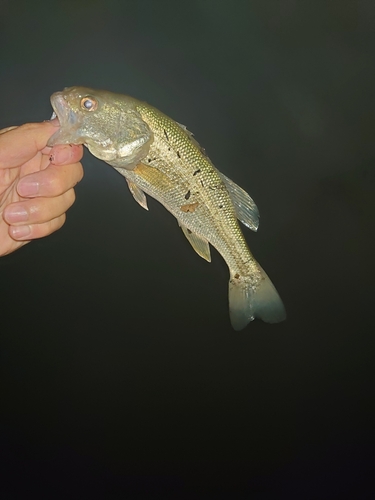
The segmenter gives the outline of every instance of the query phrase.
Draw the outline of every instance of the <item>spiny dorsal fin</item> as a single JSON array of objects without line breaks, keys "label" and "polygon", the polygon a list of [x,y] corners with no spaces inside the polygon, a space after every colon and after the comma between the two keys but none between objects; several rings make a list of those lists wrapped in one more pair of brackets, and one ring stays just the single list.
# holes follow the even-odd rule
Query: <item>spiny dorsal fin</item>
[{"label": "spiny dorsal fin", "polygon": [[209,245],[206,239],[205,239],[193,232],[189,230],[186,226],[179,222],[179,224],[184,234],[198,255],[205,259],[206,261],[211,262],[211,258]]},{"label": "spiny dorsal fin", "polygon": [[189,137],[192,143],[200,150],[203,155],[207,157],[206,151],[205,150],[198,142],[194,137],[194,134],[190,131],[188,130],[186,126],[177,122],[176,122],[186,133]]},{"label": "spiny dorsal fin", "polygon": [[218,172],[221,178],[225,184],[227,188],[235,209],[237,217],[243,224],[252,230],[257,231],[259,224],[259,212],[257,207],[255,203],[247,192],[245,191],[230,179],[220,172]]}]

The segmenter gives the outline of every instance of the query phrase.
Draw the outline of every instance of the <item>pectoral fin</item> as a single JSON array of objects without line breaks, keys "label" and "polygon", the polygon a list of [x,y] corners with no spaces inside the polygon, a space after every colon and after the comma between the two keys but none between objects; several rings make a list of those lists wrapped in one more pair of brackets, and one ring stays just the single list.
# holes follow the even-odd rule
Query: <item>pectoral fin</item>
[{"label": "pectoral fin", "polygon": [[235,209],[237,217],[242,223],[253,231],[257,231],[259,224],[259,212],[257,207],[255,203],[246,191],[245,191],[230,179],[220,172],[219,174],[226,187],[227,188]]},{"label": "pectoral fin", "polygon": [[155,186],[164,193],[170,192],[175,190],[175,186],[166,174],[165,174],[155,167],[141,163],[139,163],[134,170],[134,175],[138,176],[147,182],[151,185]]},{"label": "pectoral fin", "polygon": [[145,193],[133,182],[126,179],[127,182],[130,190],[134,198],[144,209],[148,210],[147,201]]},{"label": "pectoral fin", "polygon": [[200,256],[207,261],[211,263],[211,258],[209,244],[206,239],[203,238],[195,233],[191,231],[185,226],[179,222],[179,224],[184,234],[196,252]]}]

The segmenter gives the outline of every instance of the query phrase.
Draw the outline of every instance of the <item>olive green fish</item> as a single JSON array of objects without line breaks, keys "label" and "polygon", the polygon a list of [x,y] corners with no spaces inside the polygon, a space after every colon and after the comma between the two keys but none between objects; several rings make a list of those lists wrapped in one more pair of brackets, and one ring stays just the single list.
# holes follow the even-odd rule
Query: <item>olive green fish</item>
[{"label": "olive green fish", "polygon": [[148,104],[125,95],[81,87],[71,87],[51,95],[52,107],[60,122],[60,128],[50,139],[48,145],[71,143],[86,145],[92,154],[111,165],[125,177],[133,197],[143,208],[147,209],[146,193],[156,199],[175,216],[184,234],[196,252],[210,263],[210,244],[216,248],[228,265],[230,274],[229,287],[229,307],[232,326],[236,330],[240,330],[256,317],[271,323],[285,320],[285,310],[279,295],[268,277],[252,255],[241,231],[238,220],[255,232],[258,228],[259,216],[255,203],[247,193],[214,167],[204,151],[186,128]]}]

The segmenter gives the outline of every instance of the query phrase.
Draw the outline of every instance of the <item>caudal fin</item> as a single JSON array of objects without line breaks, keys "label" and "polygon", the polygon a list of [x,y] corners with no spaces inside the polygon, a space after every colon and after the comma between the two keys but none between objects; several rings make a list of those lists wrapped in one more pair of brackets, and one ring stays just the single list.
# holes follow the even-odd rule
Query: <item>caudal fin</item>
[{"label": "caudal fin", "polygon": [[244,280],[238,280],[231,277],[229,284],[229,308],[232,327],[236,330],[241,330],[251,321],[255,318],[259,318],[266,322],[275,323],[283,321],[286,317],[286,312],[282,301],[270,279],[264,271],[260,268],[262,279],[254,291],[252,287]]}]

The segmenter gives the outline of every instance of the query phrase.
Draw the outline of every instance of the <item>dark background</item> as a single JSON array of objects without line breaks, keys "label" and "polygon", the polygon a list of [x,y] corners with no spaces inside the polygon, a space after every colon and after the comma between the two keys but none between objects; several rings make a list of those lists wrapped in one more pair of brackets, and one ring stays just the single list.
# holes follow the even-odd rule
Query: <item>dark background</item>
[{"label": "dark background", "polygon": [[39,2],[0,1],[0,128],[50,118],[49,94],[70,85],[85,85],[129,94],[149,102],[192,130],[216,166],[250,193],[261,211],[259,234],[244,230],[250,248],[272,279],[287,307],[288,321],[274,326],[255,321],[240,333],[231,330],[227,304],[227,267],[214,249],[210,266],[193,252],[173,217],[151,198],[148,213],[135,203],[121,175],[86,152],[83,161],[86,176],[76,189],[77,199],[62,230],[0,259],[1,469],[1,499],[25,498],[36,492],[39,498],[289,498],[310,499],[373,498],[374,415],[372,411],[374,386],[374,218],[375,198],[374,53],[375,5],[373,1],[239,1],[91,1]]}]

